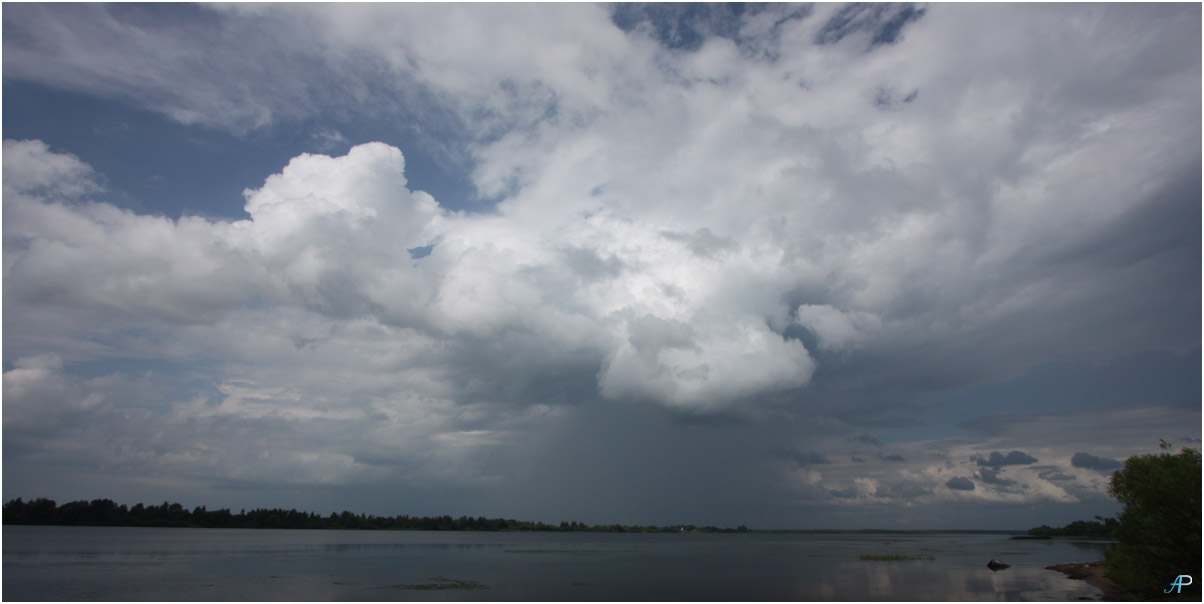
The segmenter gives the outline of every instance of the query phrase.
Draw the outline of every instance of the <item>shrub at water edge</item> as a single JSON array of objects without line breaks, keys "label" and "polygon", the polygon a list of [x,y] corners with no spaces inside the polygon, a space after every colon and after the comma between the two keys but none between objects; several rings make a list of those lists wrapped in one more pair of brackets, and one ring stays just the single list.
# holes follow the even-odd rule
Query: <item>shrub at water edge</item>
[{"label": "shrub at water edge", "polygon": [[[1204,579],[1201,574],[1201,451],[1185,448],[1176,454],[1169,453],[1170,445],[1163,440],[1164,453],[1129,457],[1124,466],[1113,475],[1108,491],[1124,505],[1115,534],[1119,542],[1107,558],[1108,574],[1124,586],[1141,594],[1161,594],[1177,575],[1192,575],[1197,581]],[[1199,587],[1193,587],[1190,596],[1197,597]]]}]

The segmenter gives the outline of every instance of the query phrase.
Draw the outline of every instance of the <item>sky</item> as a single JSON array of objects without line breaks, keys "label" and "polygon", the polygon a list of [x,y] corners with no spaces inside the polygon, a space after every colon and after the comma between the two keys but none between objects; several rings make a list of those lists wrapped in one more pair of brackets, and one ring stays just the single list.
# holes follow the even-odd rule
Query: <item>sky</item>
[{"label": "sky", "polygon": [[1201,443],[1201,7],[1197,4],[688,5],[508,4],[5,4],[3,8],[3,496],[238,508],[274,507],[394,515],[462,515],[611,524],[689,524],[761,528],[1024,529],[1119,513],[1107,482],[1126,457]]}]

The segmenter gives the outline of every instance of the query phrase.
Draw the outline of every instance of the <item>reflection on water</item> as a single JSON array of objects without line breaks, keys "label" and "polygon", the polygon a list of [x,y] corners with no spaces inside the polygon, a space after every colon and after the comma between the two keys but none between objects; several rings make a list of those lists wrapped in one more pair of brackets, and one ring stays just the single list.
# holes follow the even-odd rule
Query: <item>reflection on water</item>
[{"label": "reflection on water", "polygon": [[326,551],[340,553],[374,550],[428,549],[445,550],[468,550],[481,549],[489,546],[479,543],[335,543],[322,546]]},{"label": "reflection on water", "polygon": [[[1003,536],[961,535],[701,534],[518,533],[160,529],[100,527],[4,527],[3,598],[7,600],[749,600],[880,600],[996,600],[1017,601],[1099,599],[1099,590],[1044,568],[1051,564],[1101,559],[1103,543],[1051,540],[1010,540]],[[1006,561],[1013,567],[994,573],[984,566],[991,557]],[[920,558],[901,561],[862,561],[863,554]]]}]

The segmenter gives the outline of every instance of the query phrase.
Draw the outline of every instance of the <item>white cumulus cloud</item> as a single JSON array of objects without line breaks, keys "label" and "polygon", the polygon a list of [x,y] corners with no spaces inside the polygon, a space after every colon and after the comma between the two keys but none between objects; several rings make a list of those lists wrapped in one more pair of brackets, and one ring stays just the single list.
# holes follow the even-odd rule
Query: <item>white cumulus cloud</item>
[{"label": "white cumulus cloud", "polygon": [[[20,427],[22,446],[85,441],[113,466],[163,463],[235,482],[290,475],[326,484],[404,477],[467,484],[513,470],[579,408],[627,409],[695,423],[739,418],[813,432],[907,412],[918,397],[1012,377],[1052,360],[1093,363],[1147,352],[1186,353],[1199,350],[1200,75],[1198,6],[932,6],[923,10],[772,6],[665,31],[638,19],[639,9],[594,5],[410,5],[190,6],[153,14],[122,5],[6,5],[5,76],[156,111],[177,121],[249,136],[294,126],[346,154],[299,154],[244,192],[247,218],[167,217],[126,210],[87,163],[39,140],[4,140],[5,437]],[[1121,460],[1124,452],[1080,443],[1075,450],[1000,438],[940,447],[961,461],[948,468],[921,442],[896,455],[852,449],[832,467],[807,468],[799,489],[823,502],[944,501],[951,480],[976,475],[969,456],[1022,449],[1050,468],[1009,466],[955,495],[958,501],[1067,501],[1101,487],[1063,479],[1077,450]],[[423,131],[423,140],[471,164],[461,177],[480,199],[451,202],[412,188],[404,149],[358,135],[382,120]],[[39,442],[51,420],[37,409],[59,409],[60,438]],[[776,432],[781,447],[821,451]],[[749,436],[738,459],[752,459],[760,440]],[[868,467],[843,479],[835,470]]]}]

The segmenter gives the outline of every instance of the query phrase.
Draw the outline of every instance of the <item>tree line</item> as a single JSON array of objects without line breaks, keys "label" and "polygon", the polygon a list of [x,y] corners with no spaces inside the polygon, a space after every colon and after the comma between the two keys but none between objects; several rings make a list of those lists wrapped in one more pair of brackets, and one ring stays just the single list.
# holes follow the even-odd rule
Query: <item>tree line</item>
[{"label": "tree line", "polygon": [[1097,538],[1115,538],[1119,523],[1115,518],[1102,518],[1097,516],[1095,521],[1074,521],[1060,528],[1053,528],[1046,525],[1029,529],[1026,533],[1031,536],[1045,537],[1060,536],[1067,536]]},{"label": "tree line", "polygon": [[70,502],[60,506],[53,500],[42,498],[27,501],[17,498],[3,504],[3,525],[45,525],[279,529],[408,530],[475,531],[570,531],[617,532],[748,532],[749,528],[742,526],[735,529],[692,525],[649,526],[631,525],[590,525],[576,521],[553,524],[502,518],[435,516],[376,516],[345,511],[324,516],[311,512],[275,508],[246,510],[235,513],[228,509],[209,510],[203,506],[188,509],[178,503],[120,505],[109,499]]}]

